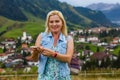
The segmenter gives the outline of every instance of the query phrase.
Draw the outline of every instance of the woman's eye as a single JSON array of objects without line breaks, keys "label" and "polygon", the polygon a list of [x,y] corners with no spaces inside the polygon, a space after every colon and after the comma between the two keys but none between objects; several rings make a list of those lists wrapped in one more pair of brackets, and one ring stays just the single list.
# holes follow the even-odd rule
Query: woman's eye
[{"label": "woman's eye", "polygon": [[57,23],[60,21],[58,20],[54,21]]},{"label": "woman's eye", "polygon": [[56,21],[51,21],[48,23],[59,23],[61,21],[58,20],[54,20]]},{"label": "woman's eye", "polygon": [[53,23],[53,21],[50,21],[50,23]]}]

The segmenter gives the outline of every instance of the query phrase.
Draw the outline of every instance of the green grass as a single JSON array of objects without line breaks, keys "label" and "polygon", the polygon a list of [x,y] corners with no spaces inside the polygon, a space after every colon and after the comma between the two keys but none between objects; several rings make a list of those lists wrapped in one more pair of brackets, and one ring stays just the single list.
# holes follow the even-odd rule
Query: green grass
[{"label": "green grass", "polygon": [[[92,76],[80,75],[71,75],[72,80],[119,80],[120,79],[119,75],[115,76],[116,75],[109,76],[108,74],[107,76],[103,75],[96,75]],[[12,77],[7,77],[9,76],[5,77],[0,77],[1,80],[37,80],[37,75],[29,76],[22,76],[16,75]]]},{"label": "green grass", "polygon": [[42,31],[44,31],[44,25],[41,25],[44,23],[38,22],[24,22],[24,26],[15,28],[5,33],[3,36],[7,38],[10,37],[17,38],[18,36],[22,36],[22,32],[25,31],[32,36],[34,36],[38,34]]},{"label": "green grass", "polygon": [[28,21],[24,22],[26,21],[23,22],[10,20],[4,17],[0,16],[0,32],[7,30],[8,26],[10,29],[8,31],[1,36],[0,35],[1,39],[3,37],[4,38],[8,38],[12,37],[13,38],[17,38],[18,36],[22,36],[22,32],[24,31],[28,32],[26,33],[29,34],[33,37],[37,35],[41,32],[44,31],[45,27],[45,25],[44,27],[45,23],[44,20],[43,20],[36,18],[29,14],[28,16],[30,17]]},{"label": "green grass", "polygon": [[[81,72],[77,75],[71,75],[72,80],[119,80],[120,78],[120,69],[112,69],[108,68],[110,69],[98,69],[87,71],[79,71]],[[5,75],[0,75],[0,79],[3,80],[37,80],[38,75],[36,71],[36,67],[33,67],[32,70],[34,71],[32,75],[32,73],[28,73],[26,74],[24,73],[18,74],[18,72],[13,74],[11,74],[10,71],[9,72],[9,74],[7,76],[4,74]],[[9,69],[8,70],[11,70]]]},{"label": "green grass", "polygon": [[17,21],[13,21],[1,16],[0,17],[0,26],[1,24],[0,28],[0,32],[6,30],[7,27],[12,25]]},{"label": "green grass", "polygon": [[0,54],[4,53],[3,52],[3,51],[0,47]]},{"label": "green grass", "polygon": [[[97,45],[94,45],[90,43],[77,43],[76,45],[80,44],[84,46],[85,49],[85,46],[89,46],[90,50],[94,52],[96,52],[97,48]],[[103,47],[99,47],[99,50],[102,51],[105,49]]]},{"label": "green grass", "polygon": [[118,46],[113,50],[115,51],[112,51],[112,53],[118,55],[119,52],[120,54],[120,45]]}]

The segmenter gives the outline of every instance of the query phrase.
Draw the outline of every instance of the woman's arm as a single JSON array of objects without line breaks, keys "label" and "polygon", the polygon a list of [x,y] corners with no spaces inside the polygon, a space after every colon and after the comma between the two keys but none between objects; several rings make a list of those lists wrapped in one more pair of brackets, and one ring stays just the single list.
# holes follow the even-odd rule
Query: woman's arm
[{"label": "woman's arm", "polygon": [[37,40],[36,38],[35,46],[40,47],[41,35],[42,34],[38,35]]},{"label": "woman's arm", "polygon": [[44,48],[44,50],[42,54],[49,57],[52,57],[63,62],[65,62],[70,63],[74,50],[74,45],[73,38],[71,36],[68,40],[67,47],[66,54],[61,54],[52,50]]},{"label": "woman's arm", "polygon": [[36,38],[35,46],[30,47],[32,48],[32,52],[31,59],[34,61],[38,61],[39,55],[41,52],[40,46],[41,48],[40,43],[41,39],[41,35],[42,34],[38,35],[37,40]]},{"label": "woman's arm", "polygon": [[[65,55],[63,54],[57,53],[57,56],[55,58],[58,60],[69,63],[71,62],[71,60],[74,50],[74,45],[73,38],[71,36],[68,40],[67,46],[67,50]],[[54,52],[53,56],[55,54]]]}]

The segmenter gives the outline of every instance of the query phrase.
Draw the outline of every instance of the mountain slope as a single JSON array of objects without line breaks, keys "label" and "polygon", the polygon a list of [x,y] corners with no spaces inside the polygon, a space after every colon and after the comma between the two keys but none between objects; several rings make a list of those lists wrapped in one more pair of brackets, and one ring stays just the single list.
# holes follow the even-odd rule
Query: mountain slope
[{"label": "mountain slope", "polygon": [[44,31],[44,27],[45,29],[44,25],[44,21],[43,20],[39,20],[35,22],[27,21],[26,22],[16,21],[10,20],[4,17],[1,17],[0,15],[0,41],[1,41],[7,38],[18,38],[18,36],[22,36],[22,32],[25,31],[33,37],[34,37],[34,40],[38,34],[43,31]]},{"label": "mountain slope", "polygon": [[[59,1],[55,0],[48,0],[50,1],[46,0],[37,0],[31,1],[33,0],[29,0],[23,1],[25,0],[21,1],[15,0],[17,4],[18,3],[19,3],[19,8],[20,6],[22,10],[28,13],[31,13],[33,16],[38,17],[44,19],[45,19],[47,14],[50,10],[56,10],[54,9],[59,10],[64,14],[64,15],[68,25],[70,26],[72,25],[81,26],[83,24],[90,25],[92,21],[92,20],[87,19],[89,18],[80,17],[80,14],[75,12],[74,8],[71,6],[65,3],[60,3]],[[85,22],[88,21],[87,23]],[[55,5],[56,4],[58,5]]]},{"label": "mountain slope", "polygon": [[[120,4],[116,3],[117,4],[109,4],[103,3],[100,3],[96,4],[92,4],[86,7],[92,9],[93,10],[97,10],[101,11],[105,14],[107,18],[111,20],[112,22],[116,23],[120,24],[120,8]],[[119,23],[118,23],[118,22],[119,22]]]},{"label": "mountain slope", "polygon": [[109,26],[111,23],[110,22],[106,17],[101,11],[97,11],[86,8],[80,7],[75,7],[76,12],[77,11],[84,16],[85,16],[90,19],[97,23],[102,23],[102,25]]},{"label": "mountain slope", "polygon": [[93,3],[95,4],[91,4],[86,7],[89,8],[93,10],[98,10],[102,11],[111,10],[113,7],[114,9],[115,4],[111,4],[101,3]]},{"label": "mountain slope", "polygon": [[118,5],[116,6],[110,10],[104,11],[103,12],[107,17],[113,21],[120,21],[120,5]]},{"label": "mountain slope", "polygon": [[1,15],[8,18],[15,20],[19,20],[24,21],[28,19],[26,17],[21,10],[19,9],[17,5],[14,5],[13,0],[0,0],[0,15]]},{"label": "mountain slope", "polygon": [[[109,23],[111,22],[105,18],[107,17],[102,16],[102,17],[100,16],[104,14],[100,13],[102,12],[94,13],[96,15],[89,14],[91,13],[86,13],[86,15],[82,14],[80,14],[82,13],[78,10],[81,9],[80,7],[78,8],[77,9],[70,5],[66,3],[62,3],[57,0],[0,0],[0,15],[3,16],[4,16],[10,19],[24,21],[31,20],[32,17],[37,18],[45,20],[47,13],[51,10],[55,10],[53,9],[59,10],[63,13],[67,22],[68,26],[72,27],[70,28],[75,28],[72,26],[81,27],[95,27],[101,25],[102,25],[108,26],[108,22]],[[101,17],[101,21],[96,20],[87,16],[88,15],[92,17],[99,17],[97,16]],[[105,20],[106,25],[104,24],[103,24],[102,20],[104,20]],[[34,19],[33,21],[35,21]]]}]

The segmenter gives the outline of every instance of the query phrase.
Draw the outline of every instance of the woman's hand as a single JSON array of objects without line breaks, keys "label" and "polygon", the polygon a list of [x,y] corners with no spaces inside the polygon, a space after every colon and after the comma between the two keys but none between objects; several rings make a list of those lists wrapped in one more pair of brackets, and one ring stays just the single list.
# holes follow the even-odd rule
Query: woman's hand
[{"label": "woman's hand", "polygon": [[39,55],[40,54],[43,52],[43,47],[41,46],[37,47],[39,46],[32,46],[30,47],[32,51],[32,52],[31,56],[26,57],[27,61],[28,60],[38,61]]},{"label": "woman's hand", "polygon": [[52,57],[53,56],[55,52],[52,50],[45,48],[43,48],[43,52],[41,54],[45,55],[43,56]]},{"label": "woman's hand", "polygon": [[39,46],[32,46],[30,47],[33,52],[37,53],[41,53],[43,51],[43,47],[41,46],[37,47]]}]

